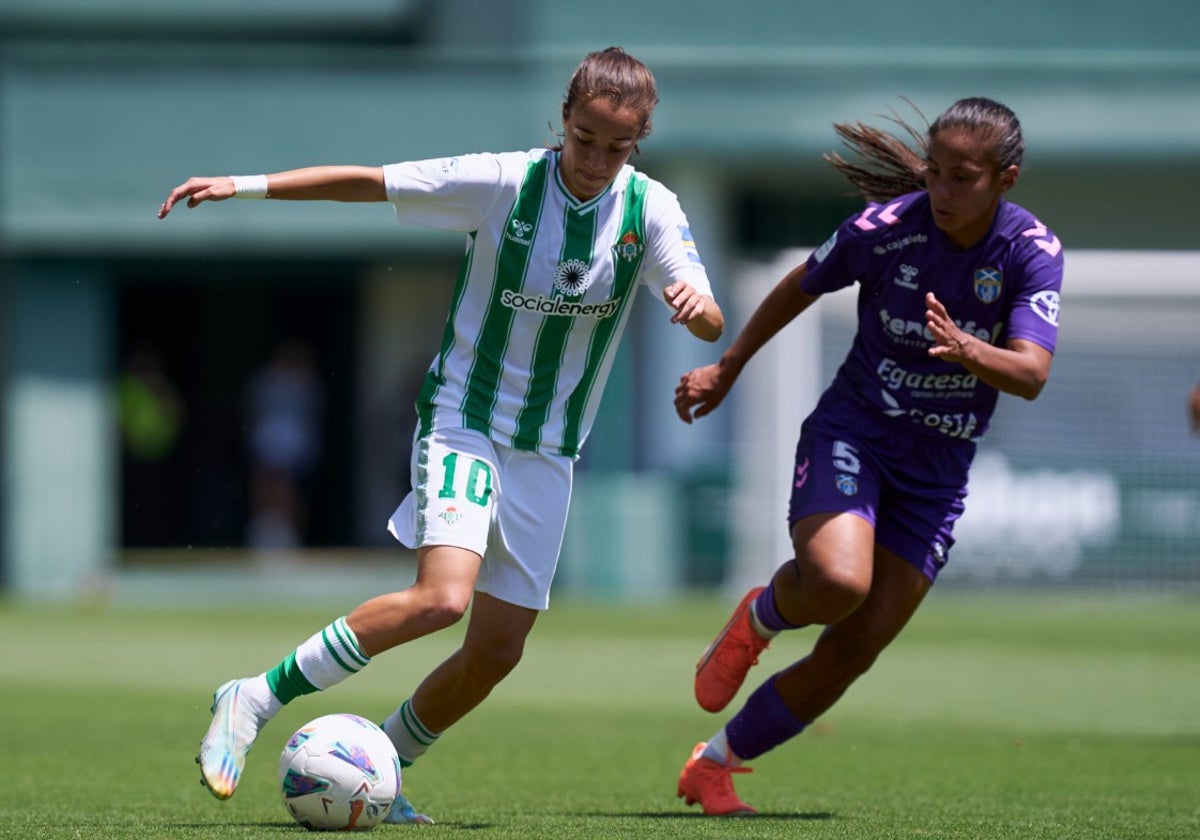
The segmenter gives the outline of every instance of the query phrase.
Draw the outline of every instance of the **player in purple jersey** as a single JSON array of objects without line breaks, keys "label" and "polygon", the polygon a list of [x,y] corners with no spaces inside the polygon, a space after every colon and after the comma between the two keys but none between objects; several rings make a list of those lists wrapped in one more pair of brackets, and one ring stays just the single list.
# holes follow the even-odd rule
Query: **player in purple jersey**
[{"label": "player in purple jersey", "polygon": [[698,663],[694,690],[700,706],[714,713],[726,707],[773,636],[786,629],[825,625],[810,654],[766,679],[714,737],[697,745],[679,777],[678,795],[712,815],[753,813],[737,795],[731,778],[749,761],[797,735],[834,704],[907,624],[949,557],[953,525],[963,511],[969,466],[1001,391],[1034,400],[1048,379],[1056,338],[1063,260],[1060,241],[1030,213],[1003,198],[1017,181],[1025,147],[1020,124],[1010,109],[987,98],[958,100],[931,124],[925,137],[897,121],[920,146],[919,153],[892,135],[861,123],[836,125],[840,137],[860,155],[853,163],[835,154],[826,157],[870,202],[769,293],[718,363],[686,372],[676,390],[676,411],[688,423],[717,409],[754,353],[823,294],[858,283],[858,329],[851,348],[834,381],[801,427],[788,518],[795,552],[766,585],[749,591]]}]

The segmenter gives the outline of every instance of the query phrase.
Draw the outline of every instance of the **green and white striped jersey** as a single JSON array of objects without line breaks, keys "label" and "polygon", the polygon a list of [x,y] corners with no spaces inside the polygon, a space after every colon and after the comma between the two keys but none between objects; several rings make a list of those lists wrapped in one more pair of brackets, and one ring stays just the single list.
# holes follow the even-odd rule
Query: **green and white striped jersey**
[{"label": "green and white striped jersey", "polygon": [[639,284],[646,283],[660,298],[664,287],[683,279],[703,294],[711,294],[709,282],[675,194],[626,165],[604,193],[584,203],[573,197],[560,179],[557,152],[540,149],[523,152],[473,155],[385,165],[387,195],[400,222],[465,232],[469,235],[441,346],[425,377],[417,404],[422,435],[438,428],[470,428],[510,447],[576,457],[591,427]]}]

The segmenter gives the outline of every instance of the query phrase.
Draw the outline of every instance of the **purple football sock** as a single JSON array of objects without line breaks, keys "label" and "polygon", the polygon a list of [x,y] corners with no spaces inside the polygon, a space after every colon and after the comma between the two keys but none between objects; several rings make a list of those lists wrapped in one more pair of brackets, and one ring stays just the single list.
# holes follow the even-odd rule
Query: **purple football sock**
[{"label": "purple football sock", "polygon": [[726,724],[725,731],[729,746],[734,754],[744,760],[752,760],[802,732],[808,724],[795,718],[786,706],[775,685],[777,675],[773,675],[754,691],[740,711]]},{"label": "purple football sock", "polygon": [[763,627],[774,632],[780,632],[785,630],[796,629],[803,626],[790,623],[783,618],[778,609],[772,586],[768,584],[754,601],[754,609],[755,615]]}]

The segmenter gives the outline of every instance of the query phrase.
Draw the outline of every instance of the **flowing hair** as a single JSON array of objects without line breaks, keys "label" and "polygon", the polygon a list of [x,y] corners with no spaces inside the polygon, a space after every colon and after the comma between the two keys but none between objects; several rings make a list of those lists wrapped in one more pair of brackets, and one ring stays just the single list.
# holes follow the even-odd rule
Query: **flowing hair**
[{"label": "flowing hair", "polygon": [[[900,128],[903,137],[861,122],[835,124],[834,129],[854,157],[849,161],[836,151],[823,156],[826,161],[845,176],[867,201],[881,202],[925,188],[925,162],[930,144],[943,129],[964,128],[985,133],[990,142],[987,158],[1000,171],[1012,165],[1020,166],[1023,161],[1025,143],[1020,123],[1013,111],[999,102],[983,97],[959,99],[922,132],[894,113],[885,118]],[[907,100],[924,122],[924,116],[916,106]]]}]

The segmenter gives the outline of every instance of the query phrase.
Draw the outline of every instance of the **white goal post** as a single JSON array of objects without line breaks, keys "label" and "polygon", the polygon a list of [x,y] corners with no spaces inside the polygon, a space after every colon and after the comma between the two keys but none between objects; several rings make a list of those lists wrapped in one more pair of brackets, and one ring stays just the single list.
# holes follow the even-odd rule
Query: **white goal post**
[{"label": "white goal post", "polygon": [[[1059,344],[1050,383],[1034,403],[1004,396],[973,470],[966,514],[956,530],[958,542],[944,577],[951,579],[1164,584],[1200,582],[1200,439],[1189,432],[1186,413],[1187,393],[1200,379],[1200,252],[1067,251]],[[736,592],[762,582],[792,553],[786,522],[788,490],[798,429],[844,357],[853,335],[856,289],[850,288],[823,298],[777,336],[749,363],[729,399],[734,413],[730,526],[733,551],[725,584]],[[785,251],[769,262],[742,265],[733,286],[731,326],[736,330],[781,277],[807,257],[809,249]]]}]

